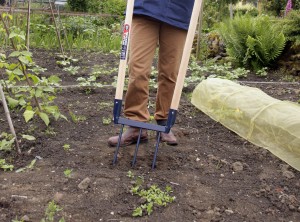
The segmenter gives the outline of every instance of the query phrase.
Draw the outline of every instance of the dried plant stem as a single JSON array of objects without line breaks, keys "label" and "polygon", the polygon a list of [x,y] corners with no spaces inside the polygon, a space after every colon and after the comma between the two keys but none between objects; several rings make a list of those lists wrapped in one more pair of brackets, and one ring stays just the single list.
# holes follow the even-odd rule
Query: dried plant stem
[{"label": "dried plant stem", "polygon": [[6,117],[9,124],[10,130],[13,135],[15,139],[16,149],[17,147],[17,153],[20,154],[21,154],[21,152],[17,137],[15,131],[10,115],[6,100],[4,94],[3,89],[1,83],[0,86],[0,92],[2,100],[3,107],[4,107]]}]

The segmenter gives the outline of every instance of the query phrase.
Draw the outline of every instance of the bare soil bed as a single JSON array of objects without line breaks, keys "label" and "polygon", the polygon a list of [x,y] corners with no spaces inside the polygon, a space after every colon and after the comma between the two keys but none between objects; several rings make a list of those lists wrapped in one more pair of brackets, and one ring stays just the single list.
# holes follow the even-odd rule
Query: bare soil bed
[{"label": "bare soil bed", "polygon": [[[35,141],[21,141],[23,154],[19,156],[13,153],[0,153],[4,157],[15,166],[14,172],[0,172],[0,221],[9,222],[16,218],[28,221],[40,221],[44,218],[48,203],[53,200],[63,209],[56,214],[54,222],[63,216],[65,221],[76,222],[119,221],[229,221],[245,221],[249,222],[258,221],[270,222],[279,221],[300,221],[300,173],[289,166],[266,150],[253,145],[211,119],[193,106],[190,102],[189,96],[195,85],[184,89],[174,131],[180,143],[176,147],[160,144],[156,170],[151,170],[155,141],[155,132],[150,132],[150,139],[148,143],[140,145],[136,168],[131,167],[135,145],[121,148],[117,165],[111,166],[115,149],[107,146],[107,140],[110,136],[118,134],[120,126],[105,123],[104,119],[111,119],[115,89],[111,87],[95,88],[88,92],[85,88],[73,87],[59,89],[56,101],[61,111],[69,120],[52,121],[48,129],[40,119],[25,123],[21,112],[11,111],[17,134],[28,134],[36,137]],[[118,67],[118,57],[96,53],[82,53],[74,56],[80,58],[78,74],[74,75],[64,71],[56,65],[54,51],[35,50],[33,55],[37,64],[47,68],[45,75],[56,74],[62,78],[62,85],[75,85],[77,76],[87,76],[96,65],[108,64],[109,67]],[[135,176],[144,176],[144,187],[155,184],[162,189],[167,185],[172,187],[175,201],[165,207],[155,207],[152,215],[135,218],[131,216],[133,209],[141,204],[141,198],[131,195],[130,190],[134,181],[126,175],[131,170]],[[273,83],[242,83],[252,86],[258,87],[273,97],[297,102],[299,98],[299,84],[289,83],[275,83],[277,77],[265,79],[252,78],[251,81],[261,81]],[[0,132],[9,132],[9,128],[1,105],[0,114]],[[15,170],[28,165],[35,157],[37,161],[33,169],[17,174]],[[110,84],[118,73],[114,72],[100,77],[100,81]],[[73,123],[70,112],[83,117],[78,123]],[[73,169],[69,178],[64,175],[65,169]],[[83,187],[78,185],[86,178],[90,179]],[[154,90],[151,94],[150,103],[156,99]],[[70,151],[63,150],[64,144],[70,144]]]}]

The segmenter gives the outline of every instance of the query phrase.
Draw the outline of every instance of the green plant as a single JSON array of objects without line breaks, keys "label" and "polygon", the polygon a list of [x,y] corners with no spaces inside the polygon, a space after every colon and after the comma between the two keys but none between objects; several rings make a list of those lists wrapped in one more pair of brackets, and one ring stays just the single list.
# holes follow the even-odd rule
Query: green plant
[{"label": "green plant", "polygon": [[67,169],[63,171],[65,172],[64,173],[65,177],[70,178],[71,176],[71,174],[73,170],[71,169]]},{"label": "green plant", "polygon": [[12,150],[13,142],[14,144],[15,139],[12,134],[8,134],[4,132],[0,134],[0,151],[5,151],[7,152]]},{"label": "green plant", "polygon": [[[53,222],[55,217],[57,214],[58,213],[63,210],[63,209],[58,206],[60,205],[57,205],[54,201],[50,201],[52,202],[49,202],[47,207],[45,211],[45,218],[42,219],[41,222]],[[60,218],[59,222],[63,222],[65,221],[63,217],[61,218]]]},{"label": "green plant", "polygon": [[48,126],[45,131],[45,135],[50,136],[56,136],[57,132],[56,133],[53,127]]},{"label": "green plant", "polygon": [[256,75],[259,75],[257,76],[263,77],[267,76],[268,73],[267,72],[268,69],[269,68],[265,67],[261,69],[256,71]]},{"label": "green plant", "polygon": [[273,64],[278,56],[281,54],[283,49],[285,45],[285,38],[283,34],[276,25],[275,26],[268,16],[260,16],[255,18],[247,16],[238,16],[233,19],[228,21],[221,24],[219,30],[224,41],[226,46],[226,50],[230,57],[232,57],[240,66],[244,66],[249,67],[255,70],[261,69],[263,67],[267,67]]},{"label": "green plant", "polygon": [[70,144],[65,144],[64,143],[63,148],[65,151],[69,151],[70,149]]},{"label": "green plant", "polygon": [[30,164],[25,167],[21,168],[17,170],[16,169],[16,173],[18,173],[33,169],[35,165],[37,159],[33,159],[30,163]]},{"label": "green plant", "polygon": [[63,68],[63,70],[69,72],[73,75],[77,74],[79,69],[81,68],[78,66],[73,67],[75,66],[70,66],[68,67]]},{"label": "green plant", "polygon": [[76,115],[71,111],[69,111],[69,113],[73,122],[76,123],[82,122],[86,120],[86,117],[82,115]]},{"label": "green plant", "polygon": [[287,15],[288,16],[279,22],[283,27],[283,32],[288,41],[291,41],[294,47],[295,46],[299,46],[300,44],[300,10],[293,10]]},{"label": "green plant", "polygon": [[167,204],[171,203],[175,200],[175,196],[173,196],[169,195],[173,192],[171,187],[170,186],[166,186],[164,191],[160,189],[157,185],[152,185],[148,188],[144,189],[143,190],[142,185],[144,182],[144,178],[140,176],[139,176],[135,178],[134,174],[130,171],[127,171],[127,176],[132,179],[135,179],[134,185],[132,186],[130,192],[133,194],[131,195],[135,195],[139,196],[143,201],[144,199],[144,204],[142,204],[134,209],[132,215],[134,217],[143,216],[143,214],[145,214],[149,215],[153,212],[154,208],[154,206],[156,207],[167,206]]},{"label": "green plant", "polygon": [[9,170],[12,171],[14,167],[13,165],[9,164],[7,164],[5,159],[0,159],[0,169],[3,169],[5,171]]},{"label": "green plant", "polygon": [[25,110],[23,114],[26,122],[30,120],[35,116],[40,117],[47,126],[50,122],[49,115],[51,115],[57,120],[60,118],[65,118],[59,111],[58,107],[52,104],[55,97],[55,90],[52,85],[58,85],[60,79],[56,76],[51,76],[48,78],[38,76],[42,69],[33,62],[32,53],[27,51],[25,45],[24,46],[25,37],[24,33],[15,27],[8,28],[8,23],[5,22],[4,18],[12,18],[6,14],[0,14],[2,22],[13,47],[14,51],[9,54],[8,58],[3,54],[0,55],[0,68],[4,69],[8,77],[9,78],[5,81],[7,85],[12,85],[14,86],[19,85],[25,82],[29,87],[14,87],[9,95],[6,95],[10,108],[19,108]]},{"label": "green plant", "polygon": [[102,121],[103,125],[109,125],[111,122],[112,121],[110,117],[102,117]]}]

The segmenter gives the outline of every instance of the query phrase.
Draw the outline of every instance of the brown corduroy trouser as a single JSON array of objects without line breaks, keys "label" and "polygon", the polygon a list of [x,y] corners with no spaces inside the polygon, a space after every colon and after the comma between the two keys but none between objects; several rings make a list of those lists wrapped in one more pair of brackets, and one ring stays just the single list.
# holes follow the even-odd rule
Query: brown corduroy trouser
[{"label": "brown corduroy trouser", "polygon": [[148,105],[149,89],[149,81],[153,59],[157,46],[159,46],[158,71],[157,83],[158,87],[156,99],[156,106],[154,118],[159,121],[167,119],[175,86],[186,37],[187,31],[144,16],[133,16],[130,44],[129,59],[129,78],[128,89],[125,98],[125,102],[124,113],[127,118],[143,122],[147,122],[149,120],[150,116],[147,106]]}]

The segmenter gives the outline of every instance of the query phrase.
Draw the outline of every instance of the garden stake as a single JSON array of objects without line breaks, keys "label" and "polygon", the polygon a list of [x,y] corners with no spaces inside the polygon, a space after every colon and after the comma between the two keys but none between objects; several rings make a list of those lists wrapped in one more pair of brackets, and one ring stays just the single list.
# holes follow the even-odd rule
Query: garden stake
[{"label": "garden stake", "polygon": [[10,130],[15,139],[16,149],[17,147],[17,153],[20,154],[21,154],[21,152],[17,137],[15,131],[11,118],[7,104],[3,90],[1,83],[0,86],[0,92],[2,100],[2,102],[5,112],[6,117],[10,128]]},{"label": "garden stake", "polygon": [[55,17],[52,4],[51,0],[49,0],[49,4],[51,11],[52,18],[55,26],[56,33],[60,48],[62,55],[65,61],[64,51],[61,40],[60,35],[60,30],[58,28]]},{"label": "garden stake", "polygon": [[28,0],[28,10],[27,19],[27,23],[26,38],[26,43],[27,51],[29,51],[30,41],[30,24],[31,8],[31,0]]},{"label": "garden stake", "polygon": [[166,126],[159,125],[141,122],[120,117],[122,106],[122,101],[126,68],[128,49],[129,44],[133,11],[134,4],[134,0],[127,0],[126,16],[123,28],[122,45],[121,49],[116,91],[114,102],[114,107],[113,111],[114,121],[115,124],[121,124],[122,126],[120,131],[118,143],[115,152],[114,156],[113,165],[116,165],[117,157],[121,141],[123,130],[124,125],[135,127],[140,129],[133,160],[132,162],[132,166],[135,166],[136,160],[142,129],[157,131],[156,144],[153,161],[152,162],[152,169],[156,168],[156,162],[159,146],[161,132],[168,133],[170,132],[172,126],[174,125],[184,82],[185,77],[192,48],[194,36],[196,31],[198,18],[203,0],[195,0],[193,10],[185,44],[182,57],[177,79],[169,112]]}]

